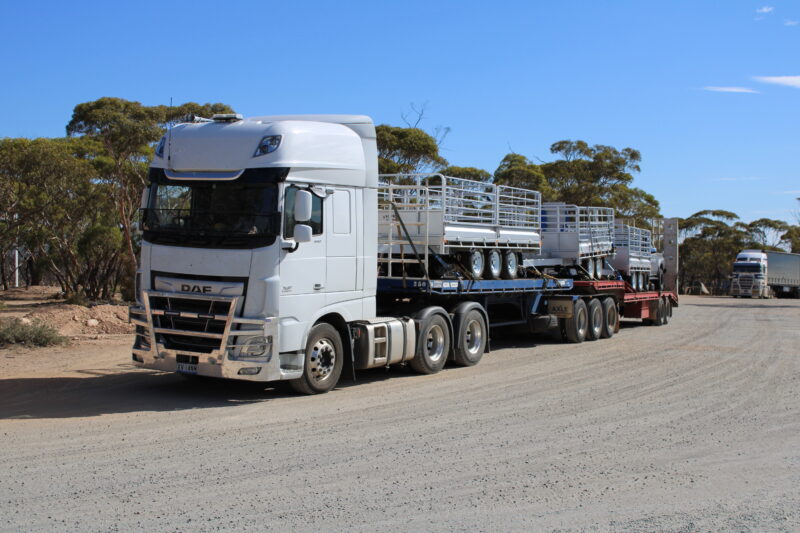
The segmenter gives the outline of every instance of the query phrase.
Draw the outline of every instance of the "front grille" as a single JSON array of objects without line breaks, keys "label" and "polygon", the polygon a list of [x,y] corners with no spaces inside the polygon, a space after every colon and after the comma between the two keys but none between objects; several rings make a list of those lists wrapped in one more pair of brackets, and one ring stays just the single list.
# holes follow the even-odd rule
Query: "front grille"
[{"label": "front grille", "polygon": [[[157,341],[169,349],[208,353],[221,348],[222,336],[225,332],[226,320],[236,300],[210,300],[198,298],[187,298],[167,296],[163,295],[154,295],[149,298],[151,313]],[[218,337],[206,337],[193,335],[192,333],[211,334]],[[177,331],[186,332],[185,334],[177,333]]]}]

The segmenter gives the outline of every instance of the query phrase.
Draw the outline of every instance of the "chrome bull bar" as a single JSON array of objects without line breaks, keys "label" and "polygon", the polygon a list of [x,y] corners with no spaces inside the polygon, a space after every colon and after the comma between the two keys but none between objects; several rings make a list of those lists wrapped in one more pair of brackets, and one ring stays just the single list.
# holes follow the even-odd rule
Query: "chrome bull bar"
[{"label": "chrome bull bar", "polygon": [[[161,344],[158,340],[158,335],[176,335],[189,338],[216,339],[220,342],[212,348],[210,352],[179,348],[167,348],[168,351],[176,351],[206,356],[215,355],[223,360],[228,350],[242,347],[244,344],[229,342],[231,338],[258,336],[264,335],[264,324],[272,322],[272,318],[247,318],[234,316],[240,296],[225,296],[202,294],[179,293],[149,290],[143,290],[141,306],[129,308],[130,322],[143,330],[136,333],[138,346],[142,345],[137,339],[142,338],[149,345],[149,349],[140,348],[135,351],[154,351],[157,358]],[[203,329],[186,329],[171,327],[165,327],[161,319],[156,326],[154,317],[162,317],[206,321]],[[209,304],[209,312],[190,311],[170,308],[172,300],[191,300]],[[167,303],[167,309],[153,308],[152,298],[163,298]],[[214,313],[214,303],[227,303],[227,313]],[[208,331],[212,320],[222,324],[222,331]],[[233,329],[234,325],[242,325],[261,326],[256,329]]]}]

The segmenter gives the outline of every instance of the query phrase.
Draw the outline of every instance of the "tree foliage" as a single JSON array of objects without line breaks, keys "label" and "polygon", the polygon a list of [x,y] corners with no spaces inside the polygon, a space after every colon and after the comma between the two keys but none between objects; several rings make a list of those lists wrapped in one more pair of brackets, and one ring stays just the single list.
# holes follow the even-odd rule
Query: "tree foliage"
[{"label": "tree foliage", "polygon": [[439,147],[436,139],[424,131],[416,127],[408,128],[397,127],[386,125],[380,125],[376,127],[379,162],[379,172],[383,174],[436,172],[447,166],[447,162],[439,153]]},{"label": "tree foliage", "polygon": [[584,141],[562,140],[551,145],[551,153],[562,156],[558,159],[541,165],[541,169],[557,200],[576,205],[615,207],[620,217],[631,219],[640,224],[645,224],[647,220],[659,216],[659,203],[652,195],[638,188],[632,187],[633,177],[632,172],[640,172],[641,153],[633,148],[618,149],[604,145],[590,145]]},{"label": "tree foliage", "polygon": [[25,222],[15,228],[14,243],[33,253],[57,281],[68,296],[77,295],[90,299],[108,299],[112,297],[119,281],[120,258],[124,248],[116,214],[108,185],[98,180],[96,171],[91,162],[74,154],[86,149],[82,140],[67,139],[7,139],[0,143],[0,158],[6,163],[0,173],[0,183],[12,182],[14,176],[21,176],[22,185],[16,189],[17,213],[25,215],[17,219]]},{"label": "tree foliage", "polygon": [[472,180],[474,181],[487,182],[492,179],[492,174],[485,170],[473,167],[448,166],[440,171],[443,175],[453,177]]},{"label": "tree foliage", "polygon": [[554,199],[554,192],[550,187],[539,165],[534,164],[523,155],[515,153],[508,153],[501,161],[494,173],[493,178],[494,183],[498,184],[531,189],[539,191],[542,195],[543,201],[550,201]]}]

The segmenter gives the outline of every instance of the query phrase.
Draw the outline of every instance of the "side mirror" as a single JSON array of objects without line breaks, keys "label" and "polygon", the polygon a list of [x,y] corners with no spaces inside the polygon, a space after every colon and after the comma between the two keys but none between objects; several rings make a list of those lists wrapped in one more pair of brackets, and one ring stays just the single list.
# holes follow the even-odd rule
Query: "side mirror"
[{"label": "side mirror", "polygon": [[312,230],[311,226],[304,224],[296,224],[294,227],[293,239],[294,239],[296,243],[306,243],[311,241],[312,237]]},{"label": "side mirror", "polygon": [[[311,219],[312,213],[312,194],[306,190],[297,190],[295,194],[294,211],[294,218],[296,222],[305,222]],[[294,240],[297,240],[296,236]]]}]

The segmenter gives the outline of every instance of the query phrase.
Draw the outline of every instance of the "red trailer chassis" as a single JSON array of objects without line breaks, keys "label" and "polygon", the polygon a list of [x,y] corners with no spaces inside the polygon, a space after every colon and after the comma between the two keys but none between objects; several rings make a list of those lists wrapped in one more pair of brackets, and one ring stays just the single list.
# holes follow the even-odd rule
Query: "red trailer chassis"
[{"label": "red trailer chassis", "polygon": [[668,311],[673,307],[679,307],[678,295],[670,291],[651,291],[637,292],[625,281],[599,280],[595,281],[574,281],[574,289],[575,294],[599,296],[607,295],[613,297],[619,305],[619,313],[621,318],[628,318],[648,320],[653,320],[657,316],[659,302],[663,300]]}]

